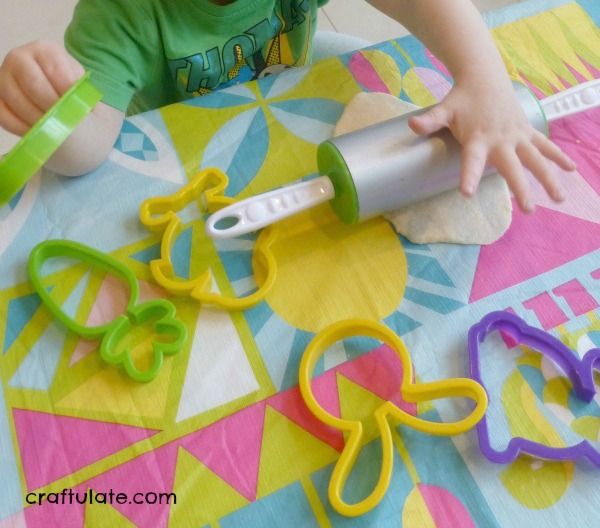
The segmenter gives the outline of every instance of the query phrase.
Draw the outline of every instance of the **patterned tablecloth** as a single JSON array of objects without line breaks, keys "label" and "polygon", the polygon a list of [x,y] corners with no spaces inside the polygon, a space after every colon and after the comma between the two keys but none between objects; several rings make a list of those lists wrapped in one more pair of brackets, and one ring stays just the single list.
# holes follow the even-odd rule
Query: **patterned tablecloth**
[{"label": "patterned tablecloth", "polygon": [[[159,256],[159,239],[140,226],[137,208],[146,197],[172,193],[200,168],[218,166],[230,175],[229,195],[246,196],[316,173],[315,146],[329,136],[346,103],[359,91],[387,92],[420,105],[432,104],[449,89],[449,78],[442,65],[414,38],[408,37],[223,91],[128,119],[108,161],[92,175],[69,181],[48,173],[34,180],[0,215],[0,527],[99,526],[439,526],[554,526],[599,526],[600,473],[586,461],[554,463],[523,458],[510,465],[496,465],[481,457],[474,432],[454,438],[436,438],[398,427],[394,471],[389,493],[377,509],[362,517],[346,520],[331,510],[325,489],[344,442],[342,435],[317,423],[304,407],[297,388],[298,364],[308,342],[323,326],[354,316],[382,321],[405,339],[420,381],[463,375],[467,372],[466,337],[469,326],[491,310],[509,309],[563,340],[580,356],[600,343],[600,111],[591,111],[552,125],[552,138],[578,162],[579,172],[565,184],[568,199],[554,205],[535,184],[536,214],[527,217],[515,209],[511,229],[491,246],[414,245],[399,237],[383,218],[350,228],[339,223],[326,206],[284,224],[271,248],[278,265],[277,281],[265,300],[249,311],[231,314],[181,298],[173,299],[191,334],[182,353],[167,360],[157,381],[139,385],[99,360],[97,342],[79,340],[54,323],[27,281],[25,261],[33,245],[48,238],[77,240],[109,252],[136,272],[144,299],[166,295],[152,281],[148,264]],[[481,350],[483,375],[490,393],[490,437],[499,449],[517,434],[558,448],[585,440],[599,447],[600,400],[584,405],[570,394],[568,382],[535,351],[497,341]],[[521,77],[541,96],[600,75],[600,4],[595,0],[563,1],[533,0],[493,14],[487,19],[514,75]],[[396,398],[400,371],[388,349],[366,339],[354,339],[332,347],[318,366],[318,394],[326,406],[342,416],[363,420],[368,437],[346,491],[349,501],[365,496],[377,475],[380,453],[371,411],[383,400]],[[183,278],[211,270],[214,291],[242,296],[255,287],[251,264],[252,236],[214,245],[203,235],[203,218],[190,210],[173,252],[174,267]],[[82,321],[93,324],[119,311],[124,291],[117,278],[64,261],[48,272],[47,285],[53,296]],[[58,504],[62,489],[98,493],[176,493],[176,504]],[[449,399],[413,409],[427,419],[450,419],[467,406]],[[44,504],[25,507],[29,492],[50,494]]]}]

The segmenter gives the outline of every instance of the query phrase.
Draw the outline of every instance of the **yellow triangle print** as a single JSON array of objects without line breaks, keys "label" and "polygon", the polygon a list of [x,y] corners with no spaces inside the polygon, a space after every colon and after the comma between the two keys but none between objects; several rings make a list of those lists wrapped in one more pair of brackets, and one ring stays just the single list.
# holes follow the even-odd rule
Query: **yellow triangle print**
[{"label": "yellow triangle print", "polygon": [[177,498],[177,503],[171,506],[169,525],[179,528],[195,528],[209,524],[249,504],[247,500],[187,451],[180,447],[178,454],[174,485],[174,492]]},{"label": "yellow triangle print", "polygon": [[[594,27],[586,12],[578,4],[572,3],[561,7],[552,12],[541,13],[535,20],[526,21],[532,31],[539,33],[539,37],[543,40],[548,49],[548,58],[553,65],[563,65],[568,72],[567,64],[588,81],[594,78],[579,59],[580,44],[588,45],[591,50],[597,49],[600,32],[596,31],[585,32],[586,28]],[[574,31],[581,42],[574,41],[572,31],[565,31],[565,24],[569,29],[576,28],[583,31]],[[569,81],[577,83],[577,79],[571,74]],[[576,24],[568,27],[568,20]]]},{"label": "yellow triangle print", "polygon": [[342,375],[338,373],[336,375],[340,405],[341,416],[343,419],[361,421],[364,429],[363,445],[380,436],[380,434],[373,413],[376,409],[382,405],[385,401],[369,391],[358,385]]},{"label": "yellow triangle print", "polygon": [[275,410],[267,405],[266,409],[259,471],[258,498],[268,495],[331,463],[338,458],[339,453],[331,447],[322,442]]},{"label": "yellow triangle print", "polygon": [[128,519],[110,505],[108,504],[87,504],[85,510],[85,515],[84,528],[103,528],[109,526],[112,528],[135,528],[135,524]]},{"label": "yellow triangle print", "polygon": [[269,135],[282,144],[289,144],[294,146],[294,156],[290,155],[288,150],[284,148],[272,148],[255,177],[236,197],[241,199],[266,191],[283,184],[292,182],[316,170],[316,157],[314,145],[296,136],[279,122],[268,108],[265,113],[269,128]]},{"label": "yellow triangle print", "polygon": [[436,525],[433,519],[423,496],[418,486],[415,486],[408,496],[405,502],[402,513],[402,526],[405,528],[436,528]]},{"label": "yellow triangle print", "polygon": [[554,72],[544,59],[533,36],[523,22],[518,23],[512,24],[495,28],[492,32],[496,39],[499,46],[503,48],[511,60],[522,74],[535,84],[538,88],[546,93],[552,93],[550,83],[560,88],[562,88]]},{"label": "yellow triangle print", "polygon": [[167,399],[172,367],[172,362],[167,358],[157,378],[151,383],[138,383],[131,380],[117,369],[111,366],[106,366],[98,373],[93,376],[58,402],[57,407],[91,412],[104,412],[114,415],[127,416],[160,417],[164,415]]}]

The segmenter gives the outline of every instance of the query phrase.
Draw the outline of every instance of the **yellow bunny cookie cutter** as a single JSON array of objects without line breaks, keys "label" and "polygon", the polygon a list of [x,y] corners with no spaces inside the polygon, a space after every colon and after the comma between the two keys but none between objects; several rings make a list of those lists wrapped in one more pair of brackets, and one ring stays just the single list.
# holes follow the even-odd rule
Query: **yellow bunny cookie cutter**
[{"label": "yellow bunny cookie cutter", "polygon": [[191,279],[184,279],[177,277],[171,257],[173,247],[185,224],[177,213],[195,201],[200,201],[207,212],[212,213],[237,201],[223,194],[228,184],[228,177],[217,168],[209,168],[200,172],[186,185],[172,195],[151,198],[144,201],[140,208],[140,219],[142,224],[151,231],[161,233],[160,258],[150,262],[150,270],[155,281],[166,290],[175,295],[188,296],[203,303],[212,304],[228,310],[246,310],[262,301],[275,282],[277,266],[271,247],[276,237],[277,226],[264,229],[259,236],[255,244],[252,257],[252,264],[258,288],[255,292],[244,297],[229,297],[211,291],[212,279],[210,269]]},{"label": "yellow bunny cookie cutter", "polygon": [[[401,339],[387,327],[377,322],[356,319],[339,322],[328,327],[315,336],[306,349],[300,364],[299,383],[302,396],[309,409],[318,420],[331,427],[348,434],[344,449],[334,468],[328,488],[329,499],[333,508],[342,515],[354,517],[365,514],[377,506],[386,494],[392,477],[394,446],[389,418],[397,425],[402,424],[424,433],[439,436],[457,435],[472,429],[484,416],[488,403],[487,393],[483,387],[472,379],[457,378],[425,383],[413,383],[413,368],[409,353]],[[395,353],[402,365],[402,377],[400,392],[405,402],[414,403],[450,397],[460,397],[474,400],[475,406],[471,413],[457,422],[445,423],[423,420],[401,409],[390,401],[386,401],[373,412],[381,435],[382,449],[382,460],[379,478],[371,494],[358,503],[350,504],[342,500],[342,494],[362,446],[363,426],[360,421],[342,419],[327,412],[318,402],[312,390],[311,379],[318,360],[334,343],[356,336],[366,336],[380,341],[389,346]]]}]

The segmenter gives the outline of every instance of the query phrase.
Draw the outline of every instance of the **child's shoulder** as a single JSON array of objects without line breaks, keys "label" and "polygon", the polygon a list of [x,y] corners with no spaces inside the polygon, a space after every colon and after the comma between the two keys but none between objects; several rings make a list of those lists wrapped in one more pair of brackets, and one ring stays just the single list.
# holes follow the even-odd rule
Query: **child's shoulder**
[{"label": "child's shoulder", "polygon": [[129,0],[125,1],[119,0],[78,0],[74,12],[73,21],[83,13],[87,15],[92,14],[99,16],[109,16],[117,19],[126,16],[128,21],[133,22],[137,19],[141,19],[151,17],[157,12],[156,8],[161,4],[161,0]]}]

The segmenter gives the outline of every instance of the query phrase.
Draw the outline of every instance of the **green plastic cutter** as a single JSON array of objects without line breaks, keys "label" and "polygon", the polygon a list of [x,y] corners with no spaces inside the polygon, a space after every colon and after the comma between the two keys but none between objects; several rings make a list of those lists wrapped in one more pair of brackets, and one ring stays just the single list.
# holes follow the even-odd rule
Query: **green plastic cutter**
[{"label": "green plastic cutter", "polygon": [[11,200],[42,167],[102,98],[102,93],[91,83],[88,72],[66,92],[17,144],[13,149],[0,160],[0,206]]}]

